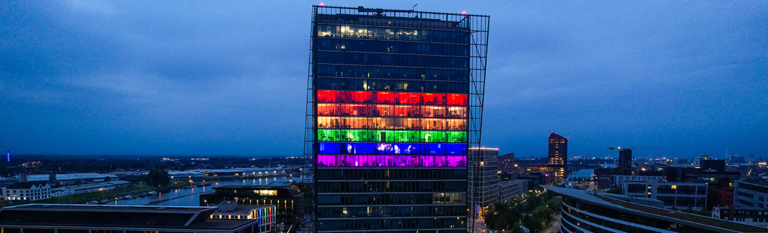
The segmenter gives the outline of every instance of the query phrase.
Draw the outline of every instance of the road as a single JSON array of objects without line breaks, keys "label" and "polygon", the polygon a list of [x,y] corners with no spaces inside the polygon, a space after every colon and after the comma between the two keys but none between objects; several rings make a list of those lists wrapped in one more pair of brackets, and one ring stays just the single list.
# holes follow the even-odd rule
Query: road
[{"label": "road", "polygon": [[560,225],[561,224],[560,221],[561,217],[560,213],[557,213],[553,218],[553,220],[546,226],[542,232],[545,233],[555,233],[559,232],[561,228]]}]

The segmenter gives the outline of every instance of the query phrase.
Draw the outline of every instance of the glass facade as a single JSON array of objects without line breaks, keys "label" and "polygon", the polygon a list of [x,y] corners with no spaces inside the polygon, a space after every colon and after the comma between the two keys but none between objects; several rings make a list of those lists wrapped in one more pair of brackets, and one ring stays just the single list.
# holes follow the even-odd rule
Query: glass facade
[{"label": "glass facade", "polygon": [[469,146],[479,143],[479,136],[484,78],[485,43],[481,44],[482,56],[478,56],[475,34],[482,33],[486,37],[487,31],[474,31],[470,22],[475,18],[487,21],[487,16],[356,8],[314,6],[314,10],[307,112],[307,133],[304,155],[311,155],[314,173],[315,191],[314,225],[317,232],[384,231],[413,232],[466,232],[471,225],[468,215],[467,155]]}]

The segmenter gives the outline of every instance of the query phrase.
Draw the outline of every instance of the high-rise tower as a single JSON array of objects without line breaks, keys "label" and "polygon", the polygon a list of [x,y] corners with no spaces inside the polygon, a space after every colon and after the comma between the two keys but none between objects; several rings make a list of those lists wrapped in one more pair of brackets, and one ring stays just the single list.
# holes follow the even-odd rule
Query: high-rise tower
[{"label": "high-rise tower", "polygon": [[365,8],[314,6],[312,26],[305,141],[305,157],[311,159],[315,190],[314,223],[316,232],[418,232],[464,232],[473,223],[468,218],[467,152],[469,147],[476,147],[480,144],[489,16]]},{"label": "high-rise tower", "polygon": [[625,149],[620,149],[619,154],[619,163],[618,167],[620,171],[623,175],[632,175],[632,150],[628,148],[623,148]]},{"label": "high-rise tower", "polygon": [[561,180],[567,177],[567,145],[568,139],[553,132],[549,135],[548,162],[548,166],[550,171],[554,172],[556,180]]}]

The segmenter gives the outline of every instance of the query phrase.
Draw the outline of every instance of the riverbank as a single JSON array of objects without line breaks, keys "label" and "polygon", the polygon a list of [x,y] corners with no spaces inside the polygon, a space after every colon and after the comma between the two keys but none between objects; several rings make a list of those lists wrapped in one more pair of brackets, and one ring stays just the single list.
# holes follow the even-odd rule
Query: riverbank
[{"label": "riverbank", "polygon": [[196,187],[196,185],[204,182],[211,183],[253,179],[276,178],[286,178],[290,180],[292,177],[281,174],[282,175],[262,176],[218,176],[193,178],[182,180],[172,180],[170,186],[154,187],[144,184],[134,184],[128,187],[110,190],[88,193],[54,197],[47,199],[35,201],[4,201],[0,202],[0,207],[34,203],[65,204],[85,204],[92,201],[98,201],[103,200],[114,201],[127,195],[136,196],[154,191],[158,193],[164,193],[169,192],[175,189],[184,189],[188,186]]}]

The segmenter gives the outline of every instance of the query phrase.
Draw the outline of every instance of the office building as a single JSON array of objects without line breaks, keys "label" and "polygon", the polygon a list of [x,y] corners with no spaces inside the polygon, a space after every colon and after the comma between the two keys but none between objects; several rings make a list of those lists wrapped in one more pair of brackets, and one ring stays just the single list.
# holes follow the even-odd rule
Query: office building
[{"label": "office building", "polygon": [[24,205],[5,207],[0,210],[0,227],[4,233],[45,232],[215,232],[219,233],[226,232],[239,233],[274,232],[274,206],[234,206],[229,205],[220,210],[218,207],[164,206],[127,206],[105,205],[71,205],[49,204],[28,204]]},{"label": "office building", "polygon": [[622,185],[622,193],[627,196],[654,199],[663,202],[664,208],[684,210],[686,209],[699,210],[706,207],[707,201],[707,184],[703,183],[679,182],[663,182],[655,180],[649,180],[645,181],[625,181]]},{"label": "office building", "polygon": [[510,173],[517,172],[517,167],[515,163],[515,154],[513,153],[509,153],[502,155],[498,158],[499,164],[499,170],[505,173]]},{"label": "office building", "polygon": [[736,183],[734,190],[734,201],[733,205],[738,208],[768,208],[768,204],[765,202],[768,202],[768,182],[762,181],[741,181]]},{"label": "office building", "polygon": [[623,148],[625,149],[620,149],[619,154],[619,161],[618,168],[620,171],[622,175],[633,175],[632,168],[632,150],[628,148]]},{"label": "office building", "polygon": [[316,204],[312,223],[318,232],[345,232],[354,231],[377,232],[467,232],[470,205],[467,201],[468,173],[468,148],[479,146],[480,140],[489,16],[478,15],[345,7],[313,6],[310,66],[305,132],[305,157],[313,159],[314,183]]},{"label": "office building", "polygon": [[732,206],[715,206],[712,211],[712,218],[719,219],[736,222],[740,223],[764,228],[768,227],[768,209],[764,208],[736,208]]},{"label": "office building", "polygon": [[214,187],[214,193],[199,195],[200,206],[206,206],[215,205],[227,201],[233,201],[242,205],[268,205],[275,206],[276,223],[279,228],[281,225],[284,230],[292,232],[298,227],[295,224],[301,221],[304,217],[301,204],[304,196],[297,185],[273,186],[232,185],[227,186]]},{"label": "office building", "polygon": [[514,179],[515,180],[501,181],[499,182],[498,187],[499,198],[498,203],[506,203],[515,199],[524,198],[524,195],[528,193],[528,180]]},{"label": "office building", "polygon": [[765,228],[756,227],[702,216],[657,207],[653,204],[654,200],[622,197],[622,196],[596,192],[588,192],[583,190],[546,186],[543,187],[562,196],[561,205],[561,225],[560,232],[685,232],[710,233],[765,232]]},{"label": "office building", "polygon": [[499,198],[499,191],[498,186],[499,182],[498,171],[498,149],[490,148],[469,148],[469,199],[476,210],[480,208],[483,212],[487,211],[490,206],[498,202]]},{"label": "office building", "polygon": [[563,180],[567,175],[567,145],[568,139],[553,132],[549,135],[548,161],[549,170],[555,174],[555,180]]}]

